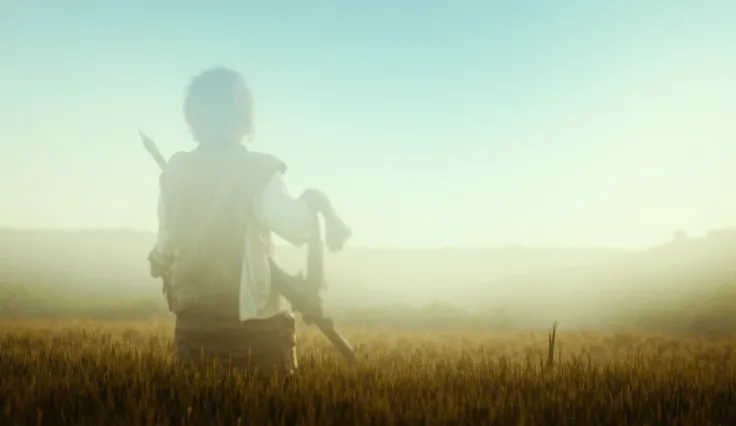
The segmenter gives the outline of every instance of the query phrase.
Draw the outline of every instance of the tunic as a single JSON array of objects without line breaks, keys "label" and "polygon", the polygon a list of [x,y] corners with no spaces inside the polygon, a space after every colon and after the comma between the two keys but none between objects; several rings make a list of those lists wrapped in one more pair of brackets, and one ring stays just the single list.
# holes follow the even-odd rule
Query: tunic
[{"label": "tunic", "polygon": [[159,231],[156,249],[159,253],[173,256],[174,261],[168,275],[171,309],[176,315],[174,356],[183,362],[212,362],[256,371],[267,377],[275,371],[282,377],[290,375],[296,368],[295,318],[285,309],[280,296],[272,290],[268,259],[272,254],[271,231],[297,245],[305,243],[310,236],[314,214],[304,203],[289,196],[281,177],[286,168],[281,161],[270,155],[248,151],[242,145],[208,148],[201,146],[194,151],[178,153],[171,160],[160,178]]}]

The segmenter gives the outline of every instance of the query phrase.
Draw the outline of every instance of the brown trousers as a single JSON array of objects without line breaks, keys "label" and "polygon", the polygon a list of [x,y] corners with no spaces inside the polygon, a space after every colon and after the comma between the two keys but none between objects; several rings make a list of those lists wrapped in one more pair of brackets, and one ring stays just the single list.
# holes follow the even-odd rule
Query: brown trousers
[{"label": "brown trousers", "polygon": [[186,313],[182,312],[177,315],[174,338],[174,357],[185,364],[229,366],[255,373],[264,378],[272,378],[275,372],[279,378],[286,379],[292,375],[297,367],[296,354],[295,320],[289,314],[278,314],[266,319],[255,319],[242,322],[235,318],[225,318],[201,314]]}]

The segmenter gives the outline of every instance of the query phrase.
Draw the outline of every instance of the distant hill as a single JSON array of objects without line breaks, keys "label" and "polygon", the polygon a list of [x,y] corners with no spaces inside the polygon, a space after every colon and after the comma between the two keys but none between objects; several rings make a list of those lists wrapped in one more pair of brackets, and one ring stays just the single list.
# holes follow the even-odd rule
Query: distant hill
[{"label": "distant hill", "polygon": [[[423,303],[437,299],[463,303],[474,299],[475,283],[553,269],[577,267],[615,261],[630,255],[626,252],[603,249],[539,249],[516,247],[489,249],[378,249],[349,247],[341,253],[327,255],[327,273],[330,289],[327,297],[336,302],[370,304],[397,301]],[[16,284],[44,283],[83,289],[91,293],[115,291],[158,291],[157,283],[148,276],[146,257],[155,239],[153,233],[123,230],[67,231],[52,230],[0,229],[0,280],[11,280]],[[295,272],[303,267],[305,250],[288,246],[277,246],[275,259],[287,269]]]},{"label": "distant hill", "polygon": [[714,300],[729,295],[736,296],[736,229],[725,229],[697,238],[677,239],[647,250],[618,257],[607,262],[530,272],[488,281],[475,287],[473,292],[481,304],[491,300],[502,306],[524,306],[529,312],[543,312],[546,316],[559,318],[567,316],[574,310],[576,319],[597,318],[604,322],[606,317],[620,319],[622,312],[627,311],[631,317],[665,315],[675,311],[680,315],[697,314],[707,308],[712,312],[716,305],[732,311],[734,299]]}]

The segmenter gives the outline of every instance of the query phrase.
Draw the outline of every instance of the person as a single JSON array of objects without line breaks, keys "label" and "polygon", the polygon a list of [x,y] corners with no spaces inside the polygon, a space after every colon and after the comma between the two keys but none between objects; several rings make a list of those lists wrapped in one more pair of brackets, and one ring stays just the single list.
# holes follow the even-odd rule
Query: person
[{"label": "person", "polygon": [[283,181],[286,165],[274,156],[249,150],[242,142],[253,135],[253,99],[241,74],[231,69],[212,68],[193,78],[188,88],[183,107],[186,122],[197,145],[195,149],[174,154],[160,175],[158,208],[159,228],[157,241],[149,256],[152,277],[165,277],[170,309],[175,314],[174,357],[182,362],[228,365],[258,371],[261,376],[268,377],[275,373],[288,378],[297,369],[294,315],[284,307],[280,295],[271,287],[272,233],[297,246],[307,243],[319,230],[318,213],[325,218],[328,246],[336,252],[350,236],[350,230],[336,214],[328,197],[320,191],[312,189],[295,198],[290,195]]}]

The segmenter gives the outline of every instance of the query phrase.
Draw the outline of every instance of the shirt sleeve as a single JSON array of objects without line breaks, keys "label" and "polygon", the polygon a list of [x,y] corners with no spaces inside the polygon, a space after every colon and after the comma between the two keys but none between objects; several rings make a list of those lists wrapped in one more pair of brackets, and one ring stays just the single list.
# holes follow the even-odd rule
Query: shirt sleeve
[{"label": "shirt sleeve", "polygon": [[256,210],[256,215],[262,225],[266,227],[283,239],[295,245],[300,246],[306,243],[309,239],[313,230],[314,213],[303,200],[293,198],[289,193],[283,180],[281,173],[276,173],[269,182],[256,200],[255,206]]},{"label": "shirt sleeve", "polygon": [[159,196],[157,205],[158,223],[158,229],[157,240],[155,248],[158,253],[166,255],[171,254],[172,250],[171,245],[171,238],[166,207],[163,197]]}]

